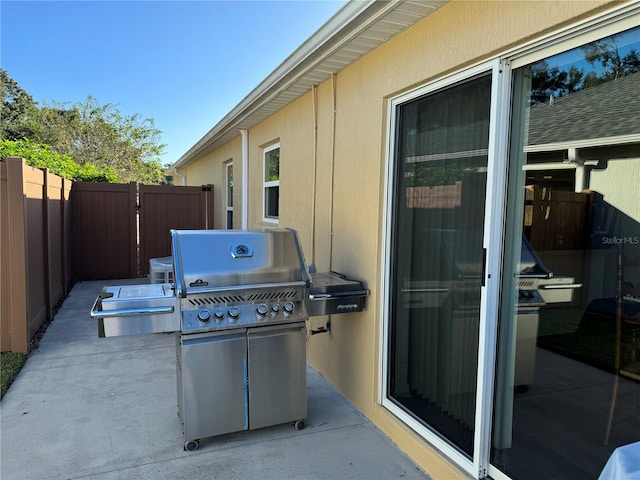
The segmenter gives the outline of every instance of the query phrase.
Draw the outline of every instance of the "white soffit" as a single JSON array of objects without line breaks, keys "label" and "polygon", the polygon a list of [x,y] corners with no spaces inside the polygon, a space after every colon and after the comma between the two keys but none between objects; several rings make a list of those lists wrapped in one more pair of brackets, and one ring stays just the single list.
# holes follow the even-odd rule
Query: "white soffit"
[{"label": "white soffit", "polygon": [[314,86],[322,83],[386,41],[435,11],[450,0],[405,0],[373,1],[351,0],[311,37],[304,43],[203,137],[170,167],[183,167],[239,135],[239,129],[249,129],[306,93]]}]

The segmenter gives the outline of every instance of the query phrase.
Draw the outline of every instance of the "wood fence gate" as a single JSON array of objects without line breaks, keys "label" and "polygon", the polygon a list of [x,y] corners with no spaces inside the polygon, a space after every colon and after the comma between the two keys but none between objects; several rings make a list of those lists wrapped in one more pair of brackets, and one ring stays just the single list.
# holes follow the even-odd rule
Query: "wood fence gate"
[{"label": "wood fence gate", "polygon": [[130,278],[146,275],[149,271],[149,258],[171,256],[170,229],[213,229],[213,186],[209,185],[200,187],[139,185],[134,182],[127,184],[112,184],[79,182],[72,185],[71,196],[73,219],[73,242],[74,273],[78,280],[94,280]]}]

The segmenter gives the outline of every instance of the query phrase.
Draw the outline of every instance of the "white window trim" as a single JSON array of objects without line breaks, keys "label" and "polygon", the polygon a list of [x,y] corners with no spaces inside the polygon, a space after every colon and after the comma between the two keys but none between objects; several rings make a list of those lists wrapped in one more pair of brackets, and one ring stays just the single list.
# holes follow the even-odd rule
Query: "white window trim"
[{"label": "white window trim", "polygon": [[[266,200],[266,189],[272,187],[279,187],[280,185],[279,180],[273,181],[265,181],[266,169],[266,157],[267,153],[280,148],[280,143],[277,143],[264,148],[262,152],[262,175],[263,179],[262,198],[262,213],[263,221],[267,223],[272,223],[276,224],[279,223],[279,217],[268,217],[266,214],[266,207],[267,209]],[[278,211],[280,206],[278,205]]]},{"label": "white window trim", "polygon": [[[224,169],[225,176],[224,174],[225,182],[225,210],[227,214],[234,211],[233,202],[233,198],[229,198],[229,169],[233,167],[233,160],[227,162],[224,166],[225,170]],[[226,228],[227,220],[225,216],[225,226]],[[231,199],[231,205],[229,204]]]}]

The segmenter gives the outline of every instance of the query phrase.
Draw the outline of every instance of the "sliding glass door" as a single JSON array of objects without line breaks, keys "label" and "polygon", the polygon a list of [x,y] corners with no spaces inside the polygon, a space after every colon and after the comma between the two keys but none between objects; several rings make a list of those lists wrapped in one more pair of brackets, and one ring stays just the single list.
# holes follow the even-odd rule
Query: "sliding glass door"
[{"label": "sliding glass door", "polygon": [[513,97],[505,259],[499,323],[499,340],[491,463],[512,479],[562,478],[569,479],[597,478],[616,447],[640,440],[640,204],[640,28],[631,29],[513,69]]},{"label": "sliding glass door", "polygon": [[414,419],[444,438],[469,457],[473,457],[476,408],[476,393],[480,312],[485,257],[483,247],[492,75],[486,74],[412,98],[395,106],[396,125],[393,182],[393,206],[391,234],[389,332],[388,355],[388,398]]},{"label": "sliding glass door", "polygon": [[566,479],[597,478],[617,447],[640,441],[640,87],[640,32],[636,14],[621,14],[620,24],[608,20],[565,37],[567,50],[560,41],[544,43],[512,58],[474,68],[394,99],[390,104],[390,138],[385,249],[384,385],[382,404],[474,478],[526,480],[551,477]]}]

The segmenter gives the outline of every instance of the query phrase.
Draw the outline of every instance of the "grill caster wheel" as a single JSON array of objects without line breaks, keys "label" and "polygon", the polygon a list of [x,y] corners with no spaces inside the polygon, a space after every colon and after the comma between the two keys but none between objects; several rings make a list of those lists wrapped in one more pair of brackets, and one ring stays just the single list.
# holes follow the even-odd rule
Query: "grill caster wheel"
[{"label": "grill caster wheel", "polygon": [[184,445],[184,450],[187,451],[196,451],[199,447],[199,440],[189,440],[191,441],[186,441]]},{"label": "grill caster wheel", "polygon": [[294,423],[295,430],[303,430],[305,427],[305,421],[303,420],[299,420]]}]

